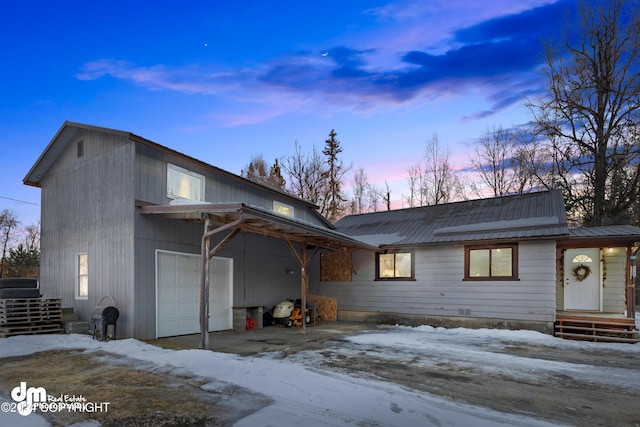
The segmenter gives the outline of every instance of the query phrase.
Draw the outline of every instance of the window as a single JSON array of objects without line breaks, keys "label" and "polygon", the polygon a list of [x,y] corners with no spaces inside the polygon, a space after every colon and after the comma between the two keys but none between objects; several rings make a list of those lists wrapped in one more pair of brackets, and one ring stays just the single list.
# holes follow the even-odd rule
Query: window
[{"label": "window", "polygon": [[76,254],[76,299],[88,299],[88,284],[89,280],[88,263],[88,254],[84,253]]},{"label": "window", "polygon": [[587,255],[577,255],[577,256],[573,258],[572,263],[585,263],[583,262],[589,263],[593,262],[592,258]]},{"label": "window", "polygon": [[409,252],[399,252],[397,253],[380,253],[376,255],[376,280],[415,280],[413,253]]},{"label": "window", "polygon": [[479,247],[465,247],[465,280],[518,280],[518,246],[515,244],[507,245],[494,245]]},{"label": "window", "polygon": [[292,217],[294,216],[294,210],[293,206],[288,205],[277,201],[273,201],[273,211],[274,211],[283,215],[289,216]]},{"label": "window", "polygon": [[77,158],[79,158],[83,156],[84,154],[84,140],[83,142],[82,140],[77,142]]},{"label": "window", "polygon": [[167,164],[167,197],[171,199],[183,199],[199,201],[204,201],[205,177],[202,175],[188,170],[172,164]]}]

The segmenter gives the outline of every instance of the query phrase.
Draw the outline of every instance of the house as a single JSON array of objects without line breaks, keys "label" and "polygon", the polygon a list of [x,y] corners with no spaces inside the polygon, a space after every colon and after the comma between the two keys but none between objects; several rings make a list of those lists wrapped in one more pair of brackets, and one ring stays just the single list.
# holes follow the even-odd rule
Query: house
[{"label": "house", "polygon": [[316,206],[279,190],[238,176],[128,132],[65,121],[24,179],[24,184],[41,187],[41,290],[45,297],[61,298],[64,307],[73,307],[81,320],[90,321],[104,298],[111,297],[120,313],[117,325],[118,338],[130,337],[144,339],[244,327],[247,313],[259,320],[261,307],[268,307],[304,292],[307,264],[320,248],[347,250],[372,247],[335,231],[333,226],[319,214]]},{"label": "house", "polygon": [[[560,191],[552,191],[350,216],[332,225],[318,213],[317,206],[262,183],[249,180],[128,132],[65,121],[26,176],[23,183],[41,188],[41,291],[45,297],[61,298],[64,307],[72,307],[81,319],[89,322],[107,296],[119,310],[118,338],[148,339],[201,332],[201,348],[208,348],[208,331],[243,329],[248,315],[259,321],[262,310],[290,297],[305,300],[309,293],[336,298],[340,320],[394,321],[415,324],[482,326],[531,329],[567,335],[624,324],[623,339],[635,340],[633,314],[632,259],[640,229],[628,226],[569,229]],[[595,313],[612,324],[593,323]]]},{"label": "house", "polygon": [[[312,286],[311,292],[337,298],[340,319],[452,326],[522,328],[542,331],[570,337],[622,324],[624,330],[633,330],[635,308],[633,283],[636,242],[640,242],[640,229],[632,226],[614,226],[571,229],[568,225],[561,191],[540,192],[414,208],[347,216],[335,224],[338,231],[378,247],[377,251],[356,250],[352,254],[352,272],[343,278],[326,277],[323,270],[316,274],[325,278]],[[623,339],[636,339],[638,334],[621,332]]]}]

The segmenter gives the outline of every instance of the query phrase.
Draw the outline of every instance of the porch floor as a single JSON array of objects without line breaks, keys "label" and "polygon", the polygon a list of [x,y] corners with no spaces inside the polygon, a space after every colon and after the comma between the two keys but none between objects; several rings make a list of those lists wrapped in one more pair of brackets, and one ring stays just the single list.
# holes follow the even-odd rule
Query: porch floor
[{"label": "porch floor", "polygon": [[554,330],[554,335],[563,338],[579,340],[585,340],[597,342],[640,343],[639,332],[636,328],[635,318],[626,318],[623,314],[615,313],[589,312],[580,311],[558,311],[556,314],[556,320]]}]

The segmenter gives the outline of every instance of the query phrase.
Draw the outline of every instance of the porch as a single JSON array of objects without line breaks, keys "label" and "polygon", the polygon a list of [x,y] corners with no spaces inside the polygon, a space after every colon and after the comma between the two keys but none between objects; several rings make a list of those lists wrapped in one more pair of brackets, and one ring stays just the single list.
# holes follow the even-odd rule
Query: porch
[{"label": "porch", "polygon": [[585,340],[595,342],[636,343],[640,342],[639,332],[636,328],[635,318],[628,318],[622,314],[582,311],[558,311],[556,314],[556,320],[554,326],[554,336],[568,339],[581,340]]}]

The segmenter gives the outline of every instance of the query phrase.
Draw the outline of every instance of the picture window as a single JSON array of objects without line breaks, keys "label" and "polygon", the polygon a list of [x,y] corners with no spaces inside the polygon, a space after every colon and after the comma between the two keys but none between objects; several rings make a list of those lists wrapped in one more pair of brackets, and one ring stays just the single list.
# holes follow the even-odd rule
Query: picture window
[{"label": "picture window", "polygon": [[465,280],[518,280],[518,247],[515,243],[508,245],[472,246],[465,247]]}]

